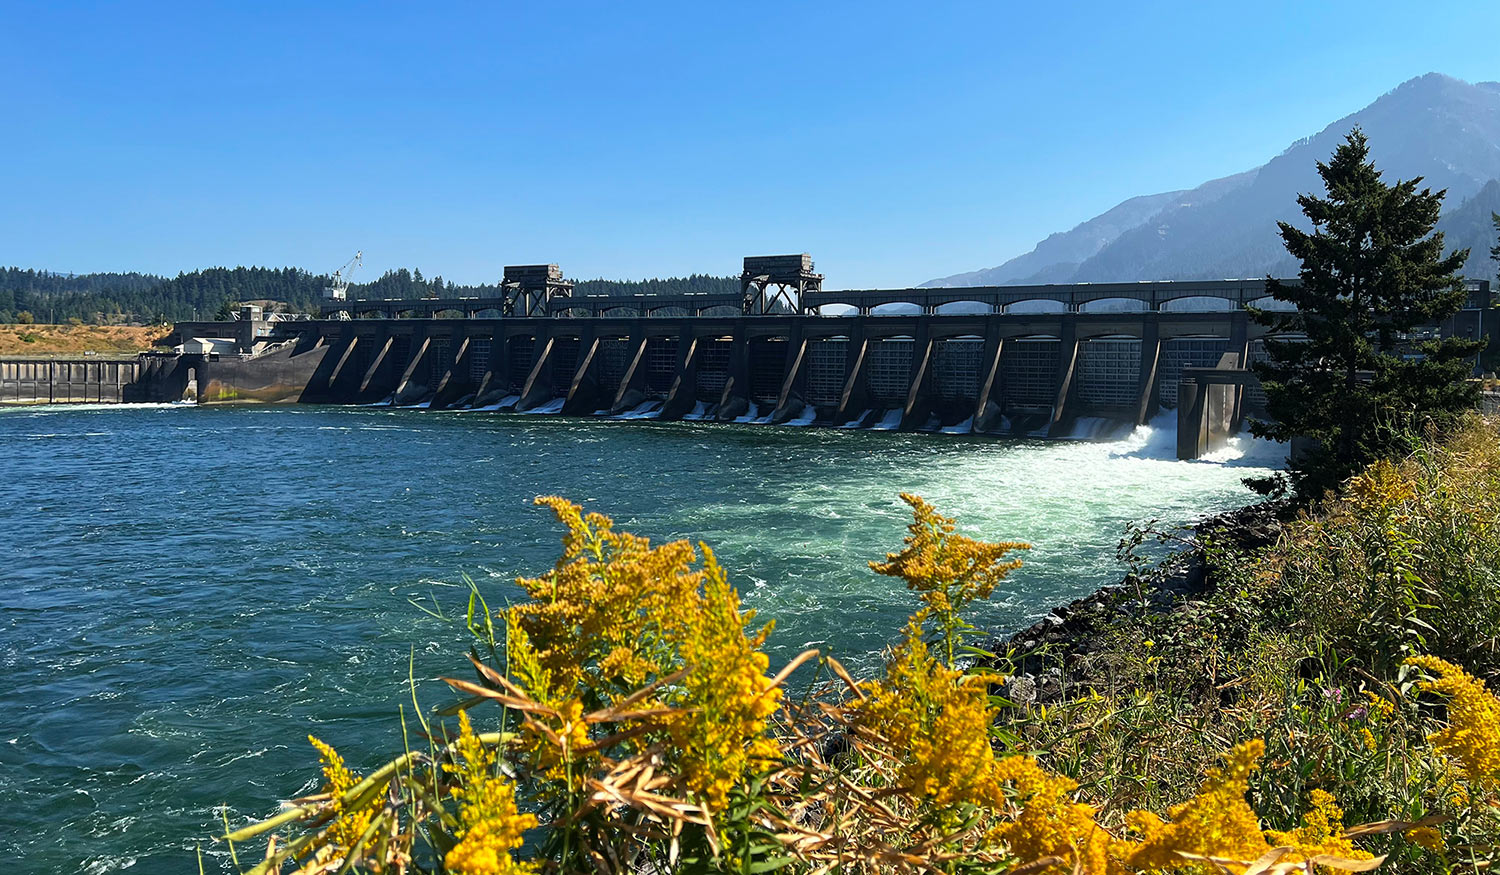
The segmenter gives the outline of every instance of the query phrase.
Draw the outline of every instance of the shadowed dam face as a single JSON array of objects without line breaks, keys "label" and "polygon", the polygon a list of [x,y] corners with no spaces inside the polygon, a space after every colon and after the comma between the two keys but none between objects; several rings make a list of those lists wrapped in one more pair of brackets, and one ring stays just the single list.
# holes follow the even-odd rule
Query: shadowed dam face
[{"label": "shadowed dam face", "polygon": [[[466,573],[496,609],[520,596],[513,579],[550,569],[559,549],[559,527],[531,498],[559,493],[654,539],[701,538],[714,547],[747,605],[778,625],[769,642],[775,665],[810,645],[828,648],[859,673],[873,671],[914,604],[909,592],[864,565],[899,547],[909,515],[896,492],[922,493],[976,538],[1030,540],[1036,547],[973,618],[983,631],[1023,628],[1049,609],[1121,577],[1110,556],[1127,520],[1183,521],[1248,500],[1241,477],[1263,473],[1283,455],[1276,447],[1234,447],[1214,462],[1177,462],[1170,430],[1143,428],[1118,443],[985,440],[833,429],[776,428],[367,407],[57,406],[0,410],[0,444],[7,449],[0,485],[0,518],[11,554],[0,596],[1,799],[8,813],[0,855],[42,872],[109,871],[107,861],[136,861],[130,872],[196,872],[195,846],[202,842],[209,871],[229,871],[224,846],[209,842],[225,803],[232,823],[274,812],[279,799],[316,790],[317,758],[304,737],[314,731],[364,770],[400,746],[399,705],[410,709],[409,670],[424,707],[452,701],[436,677],[463,669]],[[408,600],[445,612],[447,621],[423,613]]]},{"label": "shadowed dam face", "polygon": [[[178,337],[213,337],[233,330],[242,351],[246,337],[281,341],[283,345],[251,356],[208,356],[198,362],[200,397],[204,402],[291,401],[554,413],[634,419],[810,424],[849,428],[1057,438],[1112,438],[1153,420],[1163,408],[1179,408],[1180,453],[1191,459],[1221,446],[1247,416],[1264,416],[1264,398],[1248,366],[1262,356],[1266,328],[1251,321],[1248,307],[1266,304],[1267,281],[1261,279],[825,291],[808,255],[746,258],[741,294],[573,295],[558,265],[517,266],[503,298],[339,301],[327,304],[329,320],[236,323],[179,323]],[[1479,338],[1494,318],[1487,281],[1474,281],[1464,311],[1437,328],[1443,333]],[[174,385],[163,385],[151,398],[171,398]],[[497,304],[508,315],[489,318]]]},{"label": "shadowed dam face", "polygon": [[1169,313],[1106,310],[1102,312],[991,313],[935,312],[927,315],[579,318],[417,319],[302,322],[285,327],[297,340],[267,356],[202,362],[204,402],[266,400],[551,412],[570,415],[732,422],[801,423],[839,427],[1043,437],[1118,437],[1176,404],[1182,367],[1245,366],[1261,345],[1244,311]]}]

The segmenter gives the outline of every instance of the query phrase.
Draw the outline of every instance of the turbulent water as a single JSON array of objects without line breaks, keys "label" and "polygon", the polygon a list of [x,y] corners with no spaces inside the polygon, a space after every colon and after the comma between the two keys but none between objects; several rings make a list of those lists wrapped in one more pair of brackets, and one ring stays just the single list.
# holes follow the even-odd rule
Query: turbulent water
[{"label": "turbulent water", "polygon": [[450,700],[435,676],[464,671],[462,625],[430,616],[411,603],[462,613],[468,573],[495,606],[517,595],[512,578],[551,566],[559,529],[531,497],[560,493],[655,539],[698,537],[715,547],[748,604],[776,623],[772,662],[815,644],[868,671],[913,606],[900,585],[866,571],[865,562],[899,546],[907,513],[897,492],[924,494],[978,537],[1027,540],[1036,546],[977,618],[982,627],[1005,632],[1120,576],[1112,551],[1126,522],[1154,518],[1180,523],[1248,500],[1240,479],[1280,460],[1276,446],[1250,445],[1205,462],[1172,461],[1172,434],[1146,428],[1114,444],[1024,442],[827,429],[561,419],[554,417],[360,408],[202,409],[186,406],[28,408],[0,410],[0,765],[0,859],[34,872],[196,872],[199,844],[209,872],[228,868],[226,850],[209,839],[224,813],[235,825],[275,811],[278,800],[313,789],[317,758],[304,739],[310,731],[338,747],[355,767],[370,766],[400,746],[398,705],[410,708],[409,657],[423,706]]}]

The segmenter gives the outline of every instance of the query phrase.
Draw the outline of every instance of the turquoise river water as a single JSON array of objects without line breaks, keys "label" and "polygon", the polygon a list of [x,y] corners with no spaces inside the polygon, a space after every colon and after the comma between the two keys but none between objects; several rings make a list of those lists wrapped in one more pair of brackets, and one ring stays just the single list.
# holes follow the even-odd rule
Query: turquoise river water
[{"label": "turquoise river water", "polygon": [[314,790],[317,756],[304,740],[309,731],[334,744],[356,768],[371,766],[401,746],[397,706],[406,701],[409,657],[424,706],[451,700],[436,676],[465,672],[463,628],[420,611],[411,601],[462,613],[468,573],[496,606],[517,595],[512,578],[551,567],[559,531],[548,513],[529,504],[537,493],[560,493],[655,539],[698,538],[715,547],[748,605],[775,622],[772,665],[808,646],[821,646],[867,672],[914,605],[905,590],[864,566],[899,546],[907,516],[898,491],[924,494],[976,536],[1031,541],[1036,547],[975,620],[988,631],[1007,632],[1122,575],[1112,555],[1125,523],[1151,518],[1181,523],[1249,500],[1239,480],[1280,462],[1277,446],[1233,447],[1215,461],[1175,462],[1170,430],[1144,428],[1119,443],[1048,443],[823,429],[562,419],[556,417],[362,408],[209,408],[144,406],[0,409],[0,859],[24,872],[197,872],[200,845],[207,871],[229,871],[226,849],[210,838],[225,814],[233,825],[275,812],[279,800]]}]

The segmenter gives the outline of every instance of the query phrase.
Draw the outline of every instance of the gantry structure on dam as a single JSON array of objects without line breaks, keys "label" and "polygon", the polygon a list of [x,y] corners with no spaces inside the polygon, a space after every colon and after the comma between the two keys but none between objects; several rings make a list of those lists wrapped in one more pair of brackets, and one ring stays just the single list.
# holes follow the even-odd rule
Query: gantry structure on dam
[{"label": "gantry structure on dam", "polygon": [[[1259,404],[1258,387],[1245,369],[1259,353],[1265,328],[1251,321],[1247,307],[1268,304],[1264,279],[827,291],[807,255],[746,258],[739,295],[577,296],[556,265],[507,267],[500,297],[328,302],[323,319],[284,322],[180,323],[179,339],[220,337],[228,326],[260,350],[250,355],[203,354],[192,363],[200,400],[369,403],[719,421],[759,421],[1066,437],[1105,422],[1127,427],[1149,421],[1164,407],[1204,404],[1203,417],[1230,428]],[[1470,307],[1435,330],[1467,336],[1495,335],[1488,282],[1471,282]]]}]

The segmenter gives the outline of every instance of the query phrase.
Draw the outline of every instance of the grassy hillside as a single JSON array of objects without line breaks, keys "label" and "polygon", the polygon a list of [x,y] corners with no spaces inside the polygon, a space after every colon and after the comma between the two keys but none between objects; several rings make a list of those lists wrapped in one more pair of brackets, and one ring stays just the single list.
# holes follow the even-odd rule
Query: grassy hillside
[{"label": "grassy hillside", "polygon": [[132,354],[152,348],[164,337],[168,329],[162,326],[145,326],[35,325],[0,325],[0,356],[37,356],[78,355],[88,352],[111,355]]}]

